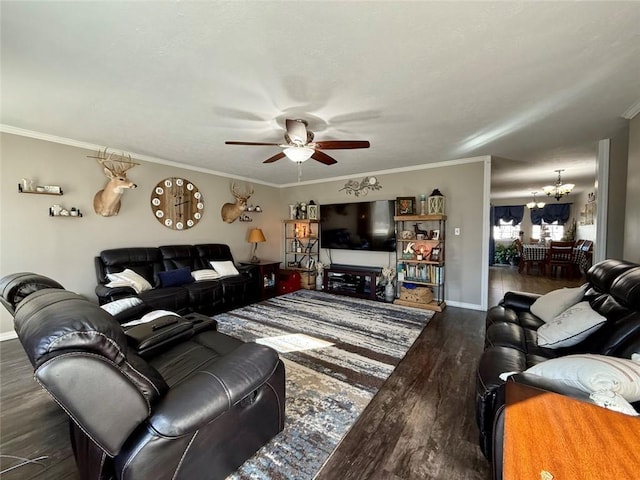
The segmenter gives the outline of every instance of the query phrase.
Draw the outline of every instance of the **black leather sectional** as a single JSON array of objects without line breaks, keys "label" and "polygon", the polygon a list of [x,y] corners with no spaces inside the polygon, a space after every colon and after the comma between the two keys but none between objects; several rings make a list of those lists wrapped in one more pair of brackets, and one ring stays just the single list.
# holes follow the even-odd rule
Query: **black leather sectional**
[{"label": "black leather sectional", "polygon": [[223,479],[285,427],[285,368],[275,350],[255,343],[246,343],[215,331],[216,322],[202,315],[166,316],[125,331],[113,316],[81,296],[63,289],[59,283],[33,273],[21,273],[0,279],[1,301],[14,317],[15,330],[34,369],[35,379],[69,415],[71,442],[81,479],[180,480]]},{"label": "black leather sectional", "polygon": [[[250,266],[236,266],[241,275],[228,276],[213,280],[202,280],[178,286],[162,287],[159,273],[186,267],[193,271],[211,268],[209,261],[235,261],[227,244],[199,244],[197,245],[173,245],[157,247],[135,247],[104,250],[94,259],[98,284],[95,291],[101,305],[124,297],[137,296],[150,308],[168,310],[178,313],[197,312],[208,315],[228,310],[257,301],[259,295],[259,280]],[[119,273],[126,269],[131,269],[146,279],[155,288],[137,294],[131,287],[107,287],[109,273]]]},{"label": "black leather sectional", "polygon": [[[501,478],[500,450],[503,438],[500,417],[504,404],[504,391],[505,383],[498,375],[507,372],[521,372],[548,359],[574,354],[591,353],[631,359],[632,354],[640,352],[640,266],[631,262],[609,259],[593,265],[587,272],[588,289],[583,300],[588,300],[592,309],[607,318],[603,326],[576,345],[557,349],[544,348],[537,345],[537,330],[544,322],[530,311],[530,307],[540,295],[522,292],[507,292],[499,305],[489,309],[486,320],[485,349],[480,359],[476,379],[476,418],[480,433],[480,446],[486,457],[494,459],[495,478]],[[575,390],[527,373],[513,375],[509,380],[527,384],[589,401],[587,396]],[[638,402],[631,405],[640,412]]]}]

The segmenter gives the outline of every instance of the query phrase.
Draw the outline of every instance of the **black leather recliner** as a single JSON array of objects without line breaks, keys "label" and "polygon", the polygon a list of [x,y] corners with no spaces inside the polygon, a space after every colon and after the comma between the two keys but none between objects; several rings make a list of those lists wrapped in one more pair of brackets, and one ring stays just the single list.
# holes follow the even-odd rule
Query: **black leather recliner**
[{"label": "black leather recliner", "polygon": [[[589,301],[591,308],[607,319],[602,327],[576,345],[557,349],[537,346],[537,330],[544,322],[530,311],[530,307],[540,295],[524,292],[507,292],[500,304],[489,309],[486,318],[485,349],[479,361],[476,378],[476,419],[480,435],[480,446],[486,458],[494,458],[494,467],[499,468],[501,459],[496,460],[502,453],[493,451],[493,445],[501,445],[503,433],[501,429],[498,414],[504,405],[504,392],[505,382],[498,376],[506,372],[521,372],[509,378],[512,380],[582,399],[585,395],[576,395],[571,389],[523,372],[530,367],[546,360],[566,355],[587,353],[629,358],[636,352],[640,352],[640,265],[622,260],[608,259],[593,265],[586,274],[589,286],[584,299]],[[640,404],[633,404],[634,408],[640,412]]]},{"label": "black leather recliner", "polygon": [[[13,311],[16,332],[35,371],[35,377],[70,417],[71,438],[75,459],[83,479],[224,479],[284,427],[285,367],[274,350],[256,343],[245,343],[211,329],[204,329],[181,317],[162,317],[151,323],[125,331],[110,314],[77,294],[58,288],[50,288],[57,282],[35,279],[28,296],[16,302],[15,294],[20,288],[4,288],[3,304],[16,305]],[[146,352],[144,360],[134,349],[142,345]],[[12,278],[0,280],[0,286],[17,283]],[[157,340],[159,348],[152,348]]]}]

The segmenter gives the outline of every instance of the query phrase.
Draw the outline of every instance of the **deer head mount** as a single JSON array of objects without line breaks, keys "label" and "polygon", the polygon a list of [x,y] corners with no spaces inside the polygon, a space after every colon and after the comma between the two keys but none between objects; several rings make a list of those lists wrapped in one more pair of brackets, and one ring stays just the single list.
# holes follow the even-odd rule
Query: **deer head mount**
[{"label": "deer head mount", "polygon": [[253,187],[249,187],[246,192],[240,192],[236,187],[235,182],[232,182],[231,187],[231,191],[236,200],[235,203],[226,203],[222,206],[221,215],[224,222],[228,223],[232,223],[246,210],[248,199],[253,195],[254,191]]},{"label": "deer head mount", "polygon": [[97,192],[94,197],[94,209],[97,214],[107,217],[118,215],[121,204],[121,198],[125,189],[134,189],[138,186],[127,178],[126,173],[128,170],[139,164],[132,161],[131,156],[117,155],[113,153],[107,153],[107,148],[105,147],[104,151],[98,151],[97,156],[90,156],[90,158],[96,158],[109,180],[106,184],[103,189]]}]

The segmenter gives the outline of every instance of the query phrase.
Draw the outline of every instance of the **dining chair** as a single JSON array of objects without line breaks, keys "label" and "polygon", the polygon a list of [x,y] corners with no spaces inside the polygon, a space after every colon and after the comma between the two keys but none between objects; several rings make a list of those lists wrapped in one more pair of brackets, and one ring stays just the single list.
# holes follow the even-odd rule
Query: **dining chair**
[{"label": "dining chair", "polygon": [[573,255],[574,241],[550,241],[546,259],[546,274],[552,277],[557,269],[561,273],[565,273],[567,277],[573,277],[576,273],[576,265],[573,260]]},{"label": "dining chair", "polygon": [[585,260],[584,269],[585,267],[585,273],[590,268],[592,264],[593,242],[589,240],[585,240],[580,247],[583,257]]},{"label": "dining chair", "polygon": [[[526,274],[530,274],[532,266],[536,267],[540,275],[544,275],[546,266],[546,254],[539,257],[535,255],[532,255],[531,249],[521,245],[520,248],[522,249],[518,272],[520,273],[524,270]],[[539,247],[539,243],[535,243],[534,246]]]}]

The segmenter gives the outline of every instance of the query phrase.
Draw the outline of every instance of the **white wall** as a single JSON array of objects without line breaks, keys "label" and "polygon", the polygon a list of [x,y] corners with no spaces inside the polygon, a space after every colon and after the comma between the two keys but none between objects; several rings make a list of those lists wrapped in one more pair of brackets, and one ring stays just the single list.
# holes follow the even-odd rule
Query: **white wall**
[{"label": "white wall", "polygon": [[637,208],[640,204],[640,114],[634,117],[630,122],[629,127],[629,141],[627,175],[627,182],[626,186],[627,190],[625,218],[624,246],[623,258],[630,261],[640,263],[640,215]]},{"label": "white wall", "polygon": [[[139,187],[124,193],[119,216],[101,217],[93,212],[92,203],[94,194],[103,187],[106,179],[96,162],[86,155],[95,155],[95,151],[3,133],[1,139],[0,190],[0,277],[10,273],[30,271],[48,276],[58,281],[66,288],[81,294],[93,301],[97,301],[94,291],[96,280],[93,259],[102,249],[136,246],[157,246],[171,244],[223,243],[229,244],[236,261],[250,258],[251,244],[246,242],[248,230],[253,227],[262,227],[268,242],[259,245],[259,253],[262,258],[280,259],[280,234],[279,221],[283,216],[280,206],[280,189],[254,184],[255,193],[249,201],[262,207],[263,213],[253,215],[254,221],[226,224],[221,219],[220,210],[223,203],[233,201],[228,178],[143,161],[127,174]],[[153,216],[150,206],[150,191],[160,180],[174,176],[184,177],[195,183],[204,196],[205,212],[201,221],[190,230],[174,231],[163,226]],[[35,179],[38,184],[61,185],[64,196],[20,194],[17,189],[18,182],[25,177]],[[67,208],[78,206],[84,214],[84,218],[48,217],[48,207],[55,203]],[[13,321],[3,307],[0,314],[0,333],[13,330]]]},{"label": "white wall", "polygon": [[[482,305],[483,265],[482,261],[484,192],[483,182],[486,157],[479,157],[474,159],[446,162],[445,166],[432,165],[416,170],[376,174],[383,189],[370,192],[367,196],[355,197],[341,190],[348,179],[290,187],[284,190],[282,200],[286,204],[313,200],[319,204],[390,199],[405,196],[429,195],[436,187],[445,195],[446,233],[446,274],[445,297],[447,304],[477,309]],[[340,263],[373,266],[394,265],[396,255],[384,252],[364,252],[333,250],[329,251],[322,249],[320,260],[324,263]],[[461,228],[461,235],[456,237],[453,233],[455,227]],[[361,180],[362,176],[351,179]]]},{"label": "white wall", "polygon": [[[231,179],[203,172],[143,161],[129,172],[129,177],[139,185],[137,189],[125,192],[119,216],[103,218],[92,212],[93,195],[104,186],[106,178],[94,159],[86,158],[96,151],[4,133],[0,137],[0,277],[14,272],[31,271],[51,277],[69,289],[96,301],[94,290],[96,283],[93,259],[103,249],[138,246],[155,246],[175,244],[224,243],[229,245],[236,260],[249,259],[251,247],[246,241],[249,228],[261,227],[268,241],[259,245],[258,256],[263,259],[283,260],[283,219],[288,218],[288,204],[313,199],[319,204],[383,199],[428,194],[437,186],[446,197],[447,230],[446,235],[446,300],[451,305],[479,309],[483,303],[482,287],[486,284],[482,259],[484,199],[488,194],[484,187],[488,157],[449,162],[409,171],[396,171],[377,175],[383,188],[358,199],[341,191],[347,179],[277,188],[254,184],[255,193],[249,202],[261,206],[264,213],[254,214],[252,223],[235,222],[227,225],[220,219],[221,204],[234,200],[229,191]],[[203,194],[206,207],[204,217],[194,228],[184,231],[169,230],[156,220],[150,208],[150,191],[161,179],[174,176],[184,177],[195,183]],[[333,262],[366,265],[387,265],[393,263],[393,256],[386,253],[343,252],[333,251]],[[16,186],[22,178],[32,178],[39,184],[61,185],[64,196],[19,194]],[[55,203],[61,204],[64,208],[77,207],[85,214],[83,218],[48,217],[48,208]],[[13,332],[12,317],[2,308],[0,314],[0,338]],[[461,227],[461,236],[453,236],[453,227]],[[323,251],[322,261],[328,262],[327,252]]]}]

